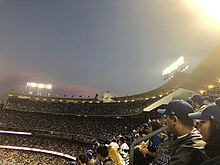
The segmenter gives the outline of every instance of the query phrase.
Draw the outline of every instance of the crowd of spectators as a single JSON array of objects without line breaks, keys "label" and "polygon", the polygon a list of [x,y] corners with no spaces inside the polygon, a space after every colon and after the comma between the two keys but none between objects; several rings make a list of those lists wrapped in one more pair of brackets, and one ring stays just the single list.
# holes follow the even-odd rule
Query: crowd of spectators
[{"label": "crowd of spectators", "polygon": [[36,153],[38,154],[28,151],[22,151],[1,149],[0,152],[0,159],[1,159],[0,163],[3,165],[41,165],[45,164],[58,165],[66,165],[68,164],[68,160],[64,159],[64,158],[47,154],[40,153]]},{"label": "crowd of spectators", "polygon": [[[119,132],[124,133],[132,131],[136,127],[146,119],[141,120],[138,118],[127,117],[119,119],[110,117],[90,117],[78,116],[60,115],[46,114],[33,112],[29,112],[10,110],[2,109],[0,112],[1,116],[0,123],[0,128],[10,128],[16,130],[22,129],[33,130],[37,130],[46,132],[50,132],[52,135],[58,132],[70,133],[78,135],[84,135],[94,137],[98,137],[102,139],[108,139]],[[134,122],[129,122],[132,120]]]},{"label": "crowd of spectators", "polygon": [[[99,146],[99,143],[96,147],[97,142],[94,142],[90,144],[86,143],[80,143],[70,139],[70,140],[55,138],[48,137],[48,138],[42,136],[42,137],[31,135],[33,136],[22,135],[4,134],[0,134],[0,143],[5,146],[14,146],[34,148],[58,152],[70,155],[77,157],[80,155],[86,154],[88,151],[92,152],[95,157],[95,148]],[[22,162],[22,164],[66,164],[69,162],[74,162],[74,161],[59,157],[42,153],[25,151],[8,150],[1,149],[0,155],[1,159],[8,162],[12,162],[17,165],[18,164]],[[143,129],[146,123],[143,126],[143,124],[133,130],[131,135],[133,138],[137,138],[136,135],[139,134],[142,136]],[[113,136],[117,138],[116,139],[123,136],[125,137],[128,144],[129,144],[128,136],[120,134],[121,135]],[[103,144],[109,143],[110,141],[106,140],[108,141],[103,142]]]},{"label": "crowd of spectators", "polygon": [[[75,156],[81,153],[84,153],[88,147],[88,144],[84,143],[81,143],[70,140],[66,140],[53,138],[49,138],[33,136],[18,135],[8,134],[0,134],[0,141],[1,145],[7,146],[11,146],[26,147],[52,151],[67,154],[71,156]],[[3,160],[7,162],[11,162],[13,159],[13,163],[20,164],[18,163],[25,164],[42,164],[58,164],[63,165],[67,164],[70,160],[70,159],[64,157],[60,157],[55,155],[38,152],[24,151],[21,150],[17,151],[18,150],[1,149],[0,152],[0,156],[1,160]]]},{"label": "crowd of spectators", "polygon": [[[122,117],[116,118],[118,117],[80,116],[57,114],[50,114],[39,112],[22,111],[16,110],[5,109],[1,109],[0,113],[1,115],[0,124],[0,128],[5,130],[18,131],[23,131],[32,132],[32,136],[24,136],[12,135],[0,134],[0,140],[2,145],[7,145],[18,146],[42,149],[59,152],[65,153],[71,155],[76,156],[85,151],[86,145],[93,143],[96,139],[103,142],[108,141],[115,135],[121,134],[125,135],[131,133],[136,128],[146,121],[146,118],[141,115],[143,117],[134,117],[130,116]],[[24,151],[8,150],[3,150],[1,149],[3,156],[1,156],[3,161],[17,163],[21,162],[25,164],[64,164],[68,161],[62,158],[58,158],[54,159],[54,156]],[[83,142],[81,146],[77,147],[80,144],[79,141]],[[21,160],[21,157],[25,158],[25,160]],[[42,160],[38,160],[40,156]],[[33,161],[36,163],[29,163]],[[56,139],[61,139],[59,140],[53,140]]]},{"label": "crowd of spectators", "polygon": [[10,109],[23,111],[38,112],[48,113],[59,114],[83,115],[92,116],[122,116],[133,115],[141,113],[145,107],[146,107],[153,103],[156,99],[143,100],[135,101],[124,102],[104,103],[89,103],[87,102],[83,103],[65,102],[44,100],[24,99],[13,96],[9,97],[4,107],[6,109]]},{"label": "crowd of spectators", "polygon": [[87,145],[89,145],[90,144],[81,143],[77,143],[74,141],[70,140],[66,140],[55,138],[47,138],[36,136],[21,135],[9,134],[0,134],[0,141],[2,145],[7,145],[9,146],[17,144],[16,145],[16,146],[23,147],[35,148],[53,151],[59,152],[67,154],[74,156],[79,153],[84,151],[85,150]]},{"label": "crowd of spectators", "polygon": [[[1,144],[6,145],[18,146],[36,148],[65,153],[74,156],[76,156],[86,151],[86,144],[94,142],[96,140],[103,140],[107,141],[112,140],[113,137],[124,137],[125,141],[129,144],[136,138],[139,136],[143,136],[149,132],[143,129],[148,129],[148,124],[149,122],[147,117],[143,115],[143,108],[152,103],[151,101],[147,102],[146,100],[124,103],[68,103],[22,99],[13,97],[10,97],[1,111],[0,128],[8,130],[25,130],[33,133],[32,136],[22,136],[1,134],[0,137]],[[19,163],[19,155],[17,160],[16,155],[20,154],[27,158],[27,161],[33,161],[38,163],[39,156],[43,156],[44,162],[49,162],[49,164],[63,164],[68,161],[61,158],[53,159],[54,156],[29,152],[21,151],[7,150],[9,158],[5,156],[3,160],[10,161],[10,155],[14,155],[12,160],[16,159],[16,163]],[[140,107],[142,113],[138,115],[133,110],[138,109]],[[123,108],[126,115],[119,117]],[[104,115],[106,110],[113,112],[110,114]],[[94,115],[86,115],[89,111],[94,112]],[[132,110],[126,110],[126,106],[131,107]],[[83,142],[79,148],[79,141]],[[73,113],[65,113],[71,110]],[[99,116],[102,112],[104,116]],[[124,161],[128,161],[128,156]],[[118,111],[117,114],[114,109]],[[58,161],[56,163],[52,161]],[[69,108],[72,106],[73,109]]]},{"label": "crowd of spectators", "polygon": [[213,97],[213,98],[217,98],[220,97],[220,87],[219,86],[215,86],[217,87],[214,87],[206,91],[205,94]]},{"label": "crowd of spectators", "polygon": [[[131,133],[148,119],[142,116],[143,108],[155,101],[153,99],[140,101],[128,102],[104,103],[77,103],[57,102],[42,100],[35,100],[23,99],[15,97],[9,97],[5,105],[1,109],[0,128],[4,130],[32,132],[32,136],[20,136],[16,135],[0,134],[0,140],[2,145],[7,145],[42,149],[64,153],[71,155],[76,156],[85,151],[86,145],[94,143],[97,139],[100,142],[109,141],[113,137],[119,134],[127,135]],[[67,160],[60,158],[54,159],[54,156],[41,153],[35,153],[26,151],[6,150],[1,149],[1,155],[2,160],[19,164],[21,162],[25,164],[64,164]],[[19,160],[22,156],[25,160]],[[38,160],[40,156],[43,160]],[[36,163],[29,163],[33,161]]]}]

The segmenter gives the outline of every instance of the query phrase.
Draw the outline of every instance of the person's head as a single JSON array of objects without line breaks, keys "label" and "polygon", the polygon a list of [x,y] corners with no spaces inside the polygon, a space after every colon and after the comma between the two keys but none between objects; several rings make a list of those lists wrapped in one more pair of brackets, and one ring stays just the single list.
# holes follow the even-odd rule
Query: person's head
[{"label": "person's head", "polygon": [[114,141],[113,141],[108,145],[111,146],[115,147],[118,152],[119,148],[119,145]]},{"label": "person's head", "polygon": [[97,155],[99,159],[99,160],[103,161],[108,158],[109,153],[108,148],[107,146],[100,146],[98,147],[96,153],[97,151]]},{"label": "person's head", "polygon": [[89,152],[86,152],[86,156],[90,159],[92,159],[93,153],[91,151],[87,151]]},{"label": "person's head", "polygon": [[213,100],[211,96],[204,96],[203,104],[207,106],[208,105],[213,103]]},{"label": "person's head", "polygon": [[122,135],[119,139],[120,144],[126,143],[126,138],[123,136]]},{"label": "person's head", "polygon": [[193,108],[195,109],[199,109],[203,104],[204,98],[202,95],[198,94],[194,94],[191,98]]},{"label": "person's head", "polygon": [[220,143],[220,108],[219,106],[215,104],[210,104],[212,105],[208,105],[202,112],[190,113],[189,116],[191,118],[199,121],[198,128],[202,135],[204,141],[208,142],[215,141],[215,139],[219,141]]},{"label": "person's head", "polygon": [[78,161],[79,165],[86,165],[88,162],[88,157],[85,155],[79,155],[78,157]]},{"label": "person's head", "polygon": [[143,129],[148,130],[149,129],[149,125],[146,123],[143,124]]},{"label": "person's head", "polygon": [[161,127],[160,123],[156,121],[152,121],[149,125],[151,132],[156,130],[160,128],[161,128]]},{"label": "person's head", "polygon": [[189,119],[188,113],[193,113],[194,111],[193,107],[190,104],[183,100],[173,100],[171,101],[170,101],[166,108],[167,109],[162,109],[158,110],[158,112],[164,114],[166,117],[165,121],[171,133],[176,134],[174,135],[180,136],[190,132],[193,128],[193,121],[190,117]]}]

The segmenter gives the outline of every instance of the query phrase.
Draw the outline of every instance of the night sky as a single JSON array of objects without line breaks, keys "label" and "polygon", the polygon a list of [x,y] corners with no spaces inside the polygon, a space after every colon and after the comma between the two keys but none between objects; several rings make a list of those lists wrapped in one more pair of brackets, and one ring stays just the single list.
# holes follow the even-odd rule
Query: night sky
[{"label": "night sky", "polygon": [[84,97],[90,96],[93,97],[97,92],[100,98],[105,91],[110,91],[120,96],[138,94],[154,89],[166,83],[162,75],[162,71],[181,56],[185,56],[185,62],[189,67],[188,72],[192,71],[208,54],[213,49],[220,43],[220,19],[215,18],[207,11],[195,0],[185,0],[183,1],[171,0],[75,0],[0,0],[0,93],[2,98],[12,89],[16,92],[26,91],[26,82],[35,82],[49,84],[53,85],[52,95],[56,95],[58,92],[61,97],[65,94],[70,98],[73,93],[77,98],[80,94]]}]

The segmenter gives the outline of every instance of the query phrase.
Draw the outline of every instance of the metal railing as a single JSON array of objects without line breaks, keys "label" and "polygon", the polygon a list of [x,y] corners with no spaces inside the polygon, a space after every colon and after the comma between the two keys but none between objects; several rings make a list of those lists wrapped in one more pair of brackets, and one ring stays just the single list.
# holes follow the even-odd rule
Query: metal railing
[{"label": "metal railing", "polygon": [[130,146],[130,150],[129,161],[129,165],[133,165],[134,161],[134,146],[142,142],[143,141],[147,140],[156,135],[168,129],[168,128],[169,127],[165,126],[152,132],[141,138],[135,140]]}]

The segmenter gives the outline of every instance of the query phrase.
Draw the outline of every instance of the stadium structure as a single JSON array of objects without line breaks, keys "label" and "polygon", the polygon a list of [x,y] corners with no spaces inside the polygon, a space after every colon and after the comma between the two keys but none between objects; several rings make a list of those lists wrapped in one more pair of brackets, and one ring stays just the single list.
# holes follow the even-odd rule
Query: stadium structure
[{"label": "stadium structure", "polygon": [[[158,88],[145,92],[139,94],[121,97],[116,96],[111,98],[112,102],[105,102],[101,101],[96,98],[72,98],[44,96],[37,96],[19,93],[9,92],[7,101],[5,103],[1,102],[0,138],[1,142],[1,148],[0,155],[2,160],[19,164],[24,163],[21,161],[31,162],[31,164],[37,164],[39,158],[41,158],[42,164],[49,161],[49,164],[64,164],[75,160],[77,155],[98,142],[103,143],[112,139],[112,137],[120,134],[127,135],[131,133],[136,128],[148,120],[160,117],[156,110],[164,107],[173,99],[182,99],[186,100],[195,93],[210,94],[216,97],[220,97],[220,45],[213,50],[208,55],[191,73],[177,72],[173,78]],[[18,158],[23,157],[23,159]]]}]

